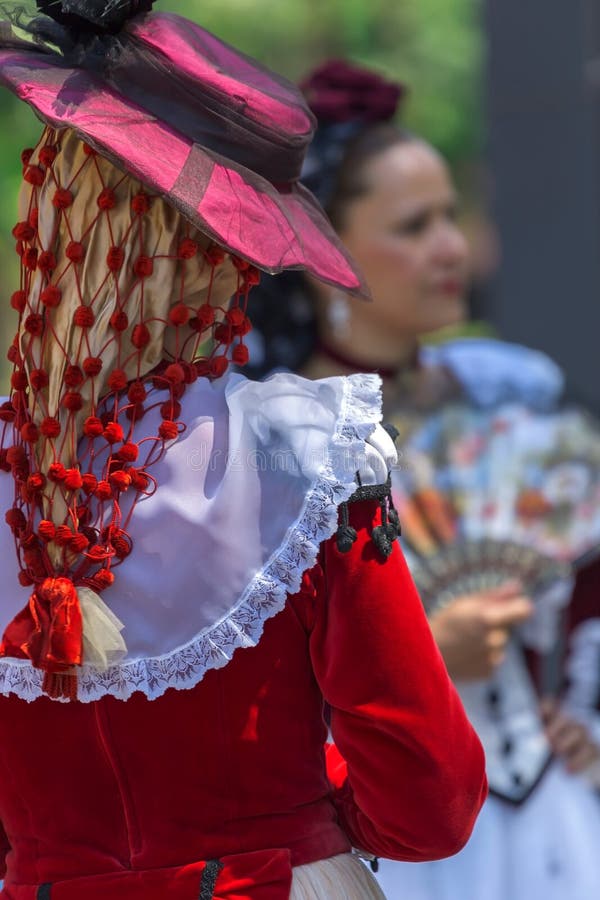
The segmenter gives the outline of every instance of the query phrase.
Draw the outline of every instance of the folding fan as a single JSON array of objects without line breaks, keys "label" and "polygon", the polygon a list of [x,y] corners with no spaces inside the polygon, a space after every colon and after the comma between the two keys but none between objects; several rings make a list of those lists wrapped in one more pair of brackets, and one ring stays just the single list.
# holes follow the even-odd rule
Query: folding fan
[{"label": "folding fan", "polygon": [[428,421],[403,448],[400,469],[395,473],[393,494],[402,527],[402,538],[416,583],[428,612],[460,595],[496,586],[509,579],[519,578],[532,596],[554,581],[568,578],[600,552],[600,427],[581,410],[569,409],[551,414],[538,414],[522,406],[512,405],[489,414],[463,405],[450,407]]}]

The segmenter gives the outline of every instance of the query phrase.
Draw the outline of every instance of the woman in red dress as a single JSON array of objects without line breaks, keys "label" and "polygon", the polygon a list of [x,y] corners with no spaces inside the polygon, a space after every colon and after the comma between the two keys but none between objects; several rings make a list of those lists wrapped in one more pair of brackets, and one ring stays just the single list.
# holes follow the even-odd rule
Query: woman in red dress
[{"label": "woman in red dress", "polygon": [[[437,651],[397,544],[390,544],[386,479],[394,451],[380,425],[378,377],[333,378],[312,382],[286,374],[259,386],[226,370],[246,360],[247,296],[263,270],[301,269],[357,295],[365,290],[316,203],[297,181],[313,123],[298,92],[185,19],[149,13],[150,2],[121,5],[43,3],[47,13],[28,26],[38,42],[21,41],[5,25],[0,44],[0,81],[30,104],[46,125],[38,145],[23,154],[24,179],[15,234],[22,281],[10,299],[20,323],[8,355],[13,364],[10,397],[1,405],[0,499],[7,521],[0,539],[3,633],[0,656],[0,795],[6,900],[94,900],[352,898],[380,897],[379,889],[351,848],[401,859],[431,859],[454,853],[465,843],[485,794],[484,757]],[[331,730],[346,762],[324,758],[324,703],[331,708]]]}]

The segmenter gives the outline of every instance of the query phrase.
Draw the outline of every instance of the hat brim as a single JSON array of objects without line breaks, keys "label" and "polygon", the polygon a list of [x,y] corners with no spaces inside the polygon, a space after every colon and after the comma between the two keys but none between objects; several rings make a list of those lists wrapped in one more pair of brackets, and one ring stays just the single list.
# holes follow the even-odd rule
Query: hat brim
[{"label": "hat brim", "polygon": [[4,47],[0,52],[0,82],[30,106],[42,121],[57,129],[70,128],[83,140],[118,167],[131,174],[151,190],[163,196],[193,225],[228,250],[266,271],[275,273],[288,269],[303,269],[321,281],[339,287],[348,292],[368,297],[368,290],[320,207],[308,190],[297,182],[281,190],[256,173],[194,142],[112,89],[91,71],[60,66],[48,53]]}]

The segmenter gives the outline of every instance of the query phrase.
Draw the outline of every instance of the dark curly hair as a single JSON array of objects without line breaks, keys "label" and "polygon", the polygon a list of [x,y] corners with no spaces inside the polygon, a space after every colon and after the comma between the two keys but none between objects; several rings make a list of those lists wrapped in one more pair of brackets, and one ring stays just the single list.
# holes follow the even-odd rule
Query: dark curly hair
[{"label": "dark curly hair", "polygon": [[[370,188],[364,173],[368,163],[391,147],[417,139],[392,121],[406,92],[404,86],[390,82],[368,69],[340,60],[332,60],[315,69],[300,85],[318,122],[318,129],[304,165],[302,181],[318,198],[338,232],[343,231],[347,208]],[[253,290],[250,310],[255,332],[249,342],[250,363],[243,371],[251,377],[259,378],[278,368],[300,369],[312,355],[317,341],[316,301],[310,285],[301,272],[289,272],[277,277],[263,276],[261,285]]]},{"label": "dark curly hair", "polygon": [[303,181],[317,196],[338,231],[343,228],[345,208],[368,189],[364,176],[365,167],[370,160],[392,146],[412,139],[411,135],[392,122],[407,91],[404,86],[387,80],[373,71],[342,60],[330,60],[316,69],[301,82],[301,87],[318,122],[318,130],[304,167]]}]

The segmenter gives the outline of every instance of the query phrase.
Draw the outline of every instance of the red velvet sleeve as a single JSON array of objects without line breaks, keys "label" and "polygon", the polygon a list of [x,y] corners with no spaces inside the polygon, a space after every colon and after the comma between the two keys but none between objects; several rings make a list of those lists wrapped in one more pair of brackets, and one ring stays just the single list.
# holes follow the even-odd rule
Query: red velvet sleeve
[{"label": "red velvet sleeve", "polygon": [[441,858],[458,852],[468,838],[487,792],[482,746],[468,721],[433,639],[418,596],[398,545],[385,561],[370,540],[377,504],[357,503],[351,505],[351,521],[359,535],[349,554],[339,553],[333,538],[321,548],[321,565],[324,576],[310,638],[314,670],[324,697],[331,708],[331,729],[337,749],[329,750],[329,769],[341,825],[357,848],[383,857],[415,861]]}]

